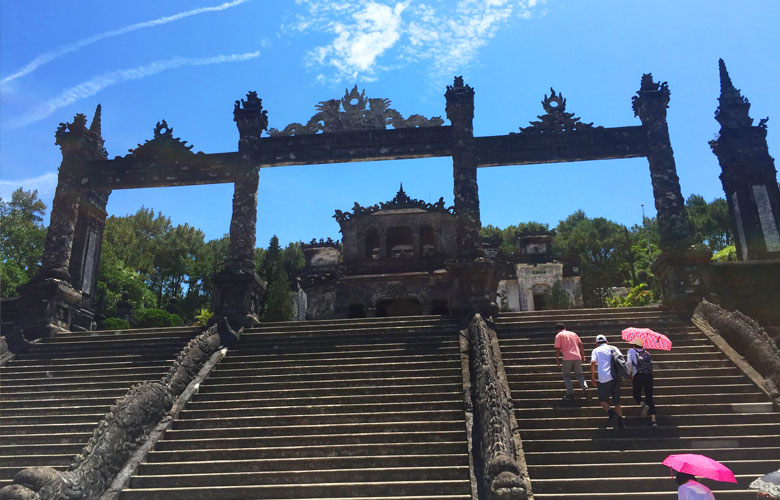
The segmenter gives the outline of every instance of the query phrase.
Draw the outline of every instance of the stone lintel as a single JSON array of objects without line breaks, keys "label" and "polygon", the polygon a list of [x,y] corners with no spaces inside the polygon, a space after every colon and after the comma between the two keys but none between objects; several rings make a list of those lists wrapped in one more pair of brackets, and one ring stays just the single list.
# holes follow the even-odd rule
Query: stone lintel
[{"label": "stone lintel", "polygon": [[551,163],[643,157],[647,156],[647,134],[642,126],[631,126],[614,128],[596,128],[579,132],[549,135],[533,135],[513,134],[498,136],[476,137],[475,144],[478,167]]}]

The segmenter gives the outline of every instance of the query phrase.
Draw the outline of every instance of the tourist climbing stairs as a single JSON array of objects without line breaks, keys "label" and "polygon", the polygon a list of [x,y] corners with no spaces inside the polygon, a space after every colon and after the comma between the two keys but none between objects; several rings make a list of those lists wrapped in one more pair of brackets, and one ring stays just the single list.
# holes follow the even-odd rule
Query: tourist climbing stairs
[{"label": "tourist climbing stairs", "polygon": [[87,442],[100,421],[117,398],[121,398],[134,383],[162,378],[184,346],[200,329],[191,327],[74,333],[60,334],[33,344],[27,352],[17,355],[0,367],[0,487],[10,483],[18,471],[30,466],[49,466],[62,470],[69,465]]},{"label": "tourist climbing stairs", "polygon": [[248,330],[209,376],[121,494],[121,500],[290,499],[338,498],[467,500],[472,496],[463,397],[463,387],[457,323],[437,317],[420,317],[359,319],[289,323],[270,323]]},{"label": "tourist climbing stairs", "polygon": [[[675,499],[677,485],[661,462],[667,455],[677,453],[702,453],[728,465],[738,477],[739,485],[702,481],[712,488],[718,500],[755,499],[756,492],[748,489],[749,482],[760,475],[780,468],[780,413],[775,411],[767,396],[698,329],[678,316],[651,308],[628,308],[624,309],[577,310],[500,314],[496,327],[535,498],[539,500],[568,499],[598,500],[615,499]],[[621,330],[627,326],[648,327],[668,335],[674,343],[671,352],[653,351],[658,428],[649,428],[649,417],[639,417],[640,409],[631,396],[631,381],[623,381],[621,397],[627,429],[623,430],[604,426],[607,419],[593,389],[591,402],[582,398],[577,381],[573,380],[577,400],[562,401],[565,390],[560,370],[556,367],[553,343],[557,321],[580,335],[586,350],[585,377],[590,385],[590,354],[597,334],[603,334],[625,354],[630,346],[619,338]]]}]

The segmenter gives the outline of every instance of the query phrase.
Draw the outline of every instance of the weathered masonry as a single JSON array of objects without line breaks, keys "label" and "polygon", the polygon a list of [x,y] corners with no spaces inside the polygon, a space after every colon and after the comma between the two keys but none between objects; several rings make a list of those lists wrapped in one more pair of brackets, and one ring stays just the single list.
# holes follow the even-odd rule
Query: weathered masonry
[{"label": "weathered masonry", "polygon": [[[670,89],[646,73],[632,102],[641,125],[607,128],[585,123],[566,110],[566,100],[553,90],[542,102],[545,114],[516,132],[498,136],[474,137],[474,90],[458,76],[445,92],[447,120],[412,115],[407,118],[392,108],[388,99],[368,98],[355,87],[342,98],[321,102],[307,124],[293,123],[280,130],[268,127],[268,115],[255,91],[235,103],[234,118],[239,132],[238,151],[209,154],[191,151],[193,147],[173,135],[173,130],[164,120],[156,125],[153,138],[124,155],[109,160],[100,128],[100,106],[90,126],[82,113],[58,128],[55,136],[63,155],[41,271],[23,288],[13,343],[45,336],[62,329],[88,328],[93,318],[95,284],[107,203],[111,190],[221,183],[235,184],[228,259],[216,280],[214,311],[237,328],[257,321],[257,303],[265,288],[253,267],[259,171],[263,168],[301,165],[452,156],[456,254],[445,263],[452,280],[449,311],[458,316],[476,309],[489,313],[495,303],[494,263],[482,252],[477,168],[528,164],[642,157],[648,158],[663,251],[655,267],[662,281],[665,304],[672,308],[689,307],[702,288],[697,266],[710,258],[689,250],[689,230],[666,121]],[[721,138],[712,145],[724,168],[723,180],[740,240],[742,258],[778,255],[778,192],[769,178],[774,178],[774,167],[766,148],[764,122],[751,129],[745,102],[735,96],[729,81],[721,98]],[[755,171],[756,180],[739,181],[745,171]]]}]

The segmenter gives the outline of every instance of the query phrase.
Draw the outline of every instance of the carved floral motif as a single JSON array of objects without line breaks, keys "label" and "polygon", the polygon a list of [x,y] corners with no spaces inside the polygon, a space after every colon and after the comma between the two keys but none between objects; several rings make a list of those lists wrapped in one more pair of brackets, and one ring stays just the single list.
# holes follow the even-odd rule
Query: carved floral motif
[{"label": "carved floral motif", "polygon": [[454,213],[453,207],[446,207],[442,196],[436,203],[429,203],[422,200],[410,198],[405,192],[401,183],[399,191],[392,200],[371,206],[364,207],[355,202],[352,212],[344,212],[336,209],[334,217],[337,222],[341,223],[358,216],[365,216],[370,215],[381,210],[392,209],[396,209],[417,208],[431,212],[438,211],[450,213]]},{"label": "carved floral motif", "polygon": [[365,90],[359,92],[356,84],[351,91],[345,91],[344,97],[320,102],[316,107],[317,113],[304,125],[300,123],[291,123],[281,130],[270,128],[268,133],[272,136],[287,136],[313,134],[321,132],[326,133],[375,129],[386,129],[389,125],[396,129],[405,128],[440,126],[445,122],[439,116],[428,119],[418,113],[405,118],[395,109],[390,108],[391,101],[386,98],[365,98]]},{"label": "carved floral motif", "polygon": [[315,237],[308,243],[300,243],[301,249],[330,247],[331,248],[341,249],[341,244],[339,240],[334,240],[329,237],[325,239],[320,238],[318,241]]},{"label": "carved floral motif", "polygon": [[551,87],[551,94],[545,97],[541,102],[546,114],[537,116],[540,121],[531,121],[530,127],[520,128],[520,134],[559,134],[587,130],[604,127],[593,127],[593,123],[587,123],[581,122],[579,117],[574,116],[574,114],[566,112],[566,99]]}]

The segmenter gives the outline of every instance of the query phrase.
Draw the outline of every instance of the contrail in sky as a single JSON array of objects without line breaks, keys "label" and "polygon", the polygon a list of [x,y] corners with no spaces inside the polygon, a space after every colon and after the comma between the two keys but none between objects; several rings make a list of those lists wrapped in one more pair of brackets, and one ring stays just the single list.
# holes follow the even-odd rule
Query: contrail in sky
[{"label": "contrail in sky", "polygon": [[202,58],[189,58],[177,57],[167,60],[155,61],[146,65],[104,73],[84,82],[64,90],[56,97],[38,106],[29,113],[10,119],[7,125],[10,129],[18,128],[36,122],[49,116],[59,109],[80,100],[94,95],[105,88],[113,85],[154,75],[166,70],[187,66],[199,66],[230,62],[239,62],[256,58],[260,55],[259,51],[240,54],[233,54]]},{"label": "contrail in sky", "polygon": [[114,37],[144,28],[158,26],[203,13],[221,11],[249,1],[250,0],[233,0],[216,6],[200,8],[134,24],[128,26],[94,35],[79,41],[64,45],[37,56],[29,63],[16,72],[0,80],[0,84],[6,84],[18,78],[35,71],[38,67],[64,55],[106,38]]}]

